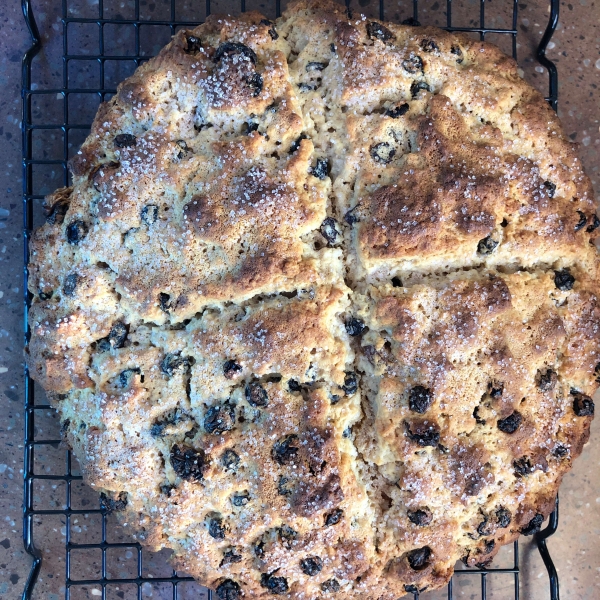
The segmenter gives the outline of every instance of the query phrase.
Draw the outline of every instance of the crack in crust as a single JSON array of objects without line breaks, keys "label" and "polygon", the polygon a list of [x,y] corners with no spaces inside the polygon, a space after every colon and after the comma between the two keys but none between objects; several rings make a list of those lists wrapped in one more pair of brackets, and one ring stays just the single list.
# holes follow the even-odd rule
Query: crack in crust
[{"label": "crack in crust", "polygon": [[99,108],[91,134],[70,164],[74,186],[57,191],[46,199],[46,221],[31,241],[29,368],[61,415],[64,439],[80,460],[87,482],[101,491],[101,508],[121,514],[145,546],[172,548],[174,565],[217,591],[218,598],[266,597],[394,600],[407,593],[444,586],[460,557],[469,566],[488,565],[503,544],[536,531],[553,507],[557,487],[588,439],[600,366],[596,205],[573,148],[543,98],[518,77],[516,64],[492,45],[432,28],[401,26],[354,16],[330,1],[298,0],[275,23],[252,11],[236,17],[210,17],[200,28],[176,33],[171,43],[119,87],[117,95]]}]

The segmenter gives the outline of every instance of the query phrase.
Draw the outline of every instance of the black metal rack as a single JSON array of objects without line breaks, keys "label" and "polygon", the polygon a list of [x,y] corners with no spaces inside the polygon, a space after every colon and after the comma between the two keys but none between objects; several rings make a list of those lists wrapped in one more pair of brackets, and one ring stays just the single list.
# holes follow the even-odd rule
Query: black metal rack
[{"label": "black metal rack", "polygon": [[[22,76],[23,213],[24,265],[29,261],[28,243],[34,225],[35,207],[44,197],[35,186],[37,171],[47,167],[55,167],[63,172],[58,185],[68,185],[67,159],[73,146],[90,127],[91,116],[83,117],[81,122],[73,122],[74,107],[84,95],[94,97],[97,104],[115,93],[116,82],[130,74],[118,70],[111,76],[109,67],[123,63],[136,67],[153,54],[142,46],[141,28],[155,26],[173,35],[179,27],[195,26],[200,22],[180,17],[182,7],[190,14],[203,18],[211,13],[211,0],[162,0],[164,11],[161,18],[148,18],[144,13],[145,2],[140,0],[126,2],[128,17],[106,10],[110,0],[98,0],[93,13],[77,17],[76,0],[62,0],[62,85],[42,89],[32,79],[32,61],[42,47],[39,31],[32,11],[31,0],[22,0],[22,7],[32,44],[23,57]],[[135,592],[131,595],[139,600],[145,597],[144,586],[161,585],[161,598],[183,599],[182,586],[194,580],[174,572],[158,574],[149,572],[145,566],[146,550],[133,541],[110,541],[110,516],[101,508],[79,508],[73,504],[73,489],[82,479],[70,452],[65,451],[64,473],[60,474],[41,474],[36,471],[35,456],[46,448],[58,448],[59,439],[40,439],[36,432],[36,417],[52,409],[46,402],[36,404],[34,385],[26,369],[25,376],[25,431],[23,534],[25,548],[33,561],[22,597],[26,600],[32,598],[42,563],[42,554],[34,542],[34,524],[52,516],[64,518],[65,561],[64,598],[74,600],[75,590],[94,587],[92,594],[106,600],[116,586],[127,586]],[[513,57],[517,56],[517,0],[504,0],[509,13],[510,27],[486,27],[486,0],[479,0],[478,15],[470,15],[471,27],[453,26],[453,12],[458,0],[445,0],[445,29],[478,34],[481,39],[494,35],[510,39]],[[513,578],[514,586],[511,598],[519,599],[519,544],[515,542],[512,549],[512,564],[509,568],[457,569],[447,588],[447,599],[455,598],[458,578],[479,578],[480,600],[487,599],[490,577],[500,575]],[[550,17],[545,33],[537,49],[537,60],[547,69],[549,80],[547,101],[557,110],[558,79],[556,67],[544,54],[558,22],[559,0],[550,0]],[[546,539],[556,531],[558,524],[558,502],[547,527],[536,536],[537,545],[548,572],[550,582],[549,599],[559,600],[558,576],[546,545]],[[34,486],[43,481],[60,483],[66,490],[66,504],[49,509],[38,509],[34,500]],[[107,570],[107,552],[130,547],[138,562],[132,574],[116,578]],[[98,29],[97,52],[74,52],[69,41],[70,29],[78,24]],[[73,519],[79,515],[96,516],[101,522],[101,541],[94,543],[80,542],[74,535]],[[95,550],[100,556],[98,577],[80,579],[73,576],[75,566],[74,551]],[[55,130],[63,141],[51,149],[52,155],[39,159],[33,153],[33,137],[36,131]],[[127,26],[132,32],[130,39],[132,51],[115,53],[107,48],[107,27]],[[407,18],[414,25],[421,19],[419,0],[407,0],[401,16],[388,14],[385,0],[376,0],[376,18]],[[45,110],[43,100],[53,98],[62,103],[58,120],[38,123],[32,117]],[[265,4],[255,7],[273,17],[281,15],[281,0],[266,0]],[[30,303],[26,267],[24,271],[25,343],[29,336],[27,316]],[[91,64],[97,67],[98,85],[89,87],[85,77]],[[240,0],[239,10],[250,8],[250,0]],[[83,77],[71,77],[72,72],[81,72]],[[346,1],[347,6],[354,8],[354,2]],[[210,600],[213,596],[209,590],[205,596]],[[116,596],[123,599],[124,593],[120,592]],[[358,11],[365,11],[361,2]],[[196,591],[192,597],[200,597]]]}]

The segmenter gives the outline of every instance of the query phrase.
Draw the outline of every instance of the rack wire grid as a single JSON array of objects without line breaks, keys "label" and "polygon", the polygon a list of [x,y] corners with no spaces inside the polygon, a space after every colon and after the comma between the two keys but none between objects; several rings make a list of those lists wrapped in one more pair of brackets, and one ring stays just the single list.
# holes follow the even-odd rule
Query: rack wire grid
[{"label": "rack wire grid", "polygon": [[[99,103],[108,99],[115,93],[117,84],[158,51],[179,28],[196,26],[211,12],[233,12],[256,8],[271,18],[281,16],[282,0],[240,0],[240,4],[220,0],[62,0],[62,48],[56,55],[61,85],[46,87],[35,81],[34,59],[43,46],[30,1],[21,1],[32,44],[22,59],[22,115],[24,242],[24,265],[28,263],[28,241],[41,213],[41,200],[51,189],[41,192],[36,182],[45,169],[58,173],[55,187],[69,184],[67,161],[86,136]],[[66,600],[94,597],[103,599],[160,597],[181,600],[188,598],[212,598],[212,593],[167,566],[165,555],[152,555],[124,533],[113,535],[119,526],[99,504],[96,494],[84,486],[77,465],[70,452],[60,446],[59,436],[45,434],[47,418],[51,410],[41,390],[37,390],[26,369],[25,376],[25,435],[23,535],[25,548],[34,560],[21,598],[28,600],[33,597],[43,558],[42,551],[47,532],[57,531],[46,522],[58,518],[64,551],[65,578],[50,574],[64,583],[60,590]],[[507,27],[486,27],[486,12],[491,0],[470,0],[467,4],[454,0],[441,1],[442,24],[446,30],[467,32],[497,43],[508,40],[508,50],[517,59],[517,0],[503,0]],[[506,568],[465,569],[459,566],[447,587],[438,598],[456,598],[460,584],[466,578],[476,582],[469,597],[487,599],[491,578],[499,575],[512,578],[512,583],[503,588],[502,599],[519,598],[519,544],[515,542]],[[347,7],[380,19],[386,18],[412,25],[427,24],[432,12],[421,7],[428,0],[409,0],[386,8],[386,0],[358,0],[359,7],[347,0]],[[548,102],[557,110],[557,68],[544,54],[558,22],[560,0],[549,0],[549,21],[535,55],[548,74]],[[558,524],[558,502],[546,528],[536,535],[536,543],[549,575],[549,599],[559,600],[558,577],[546,545],[546,539],[556,531]],[[62,471],[48,474],[46,469],[41,472],[37,461],[49,451],[58,453]],[[134,562],[134,568],[124,569],[122,564],[112,567],[111,554],[115,550]],[[24,268],[25,344],[29,337],[27,314],[31,299],[27,291],[27,272]],[[457,13],[467,17],[468,26],[456,26]],[[99,539],[95,537],[88,525],[94,521],[99,525]],[[37,155],[40,135],[44,146],[43,159]],[[87,42],[93,38],[97,40],[95,47]],[[148,4],[154,11],[148,15]]]}]

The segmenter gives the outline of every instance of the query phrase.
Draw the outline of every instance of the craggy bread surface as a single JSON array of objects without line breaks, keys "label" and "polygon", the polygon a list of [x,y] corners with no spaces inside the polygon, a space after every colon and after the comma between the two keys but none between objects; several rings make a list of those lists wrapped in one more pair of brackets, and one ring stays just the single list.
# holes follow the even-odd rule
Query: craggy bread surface
[{"label": "craggy bread surface", "polygon": [[594,241],[599,226],[591,185],[557,119],[540,95],[519,77],[516,63],[491,45],[433,28],[393,25],[350,14],[330,1],[300,0],[275,23],[256,13],[210,17],[198,29],[178,32],[171,43],[120,86],[115,97],[100,107],[88,138],[70,165],[74,183],[47,198],[47,220],[31,241],[29,368],[61,415],[66,440],[82,464],[87,482],[101,492],[105,509],[119,511],[142,544],[173,548],[175,565],[216,590],[220,600],[267,597],[394,600],[403,594],[445,585],[461,557],[470,567],[489,563],[502,544],[536,531],[553,507],[558,485],[588,438],[599,362],[598,259]]}]

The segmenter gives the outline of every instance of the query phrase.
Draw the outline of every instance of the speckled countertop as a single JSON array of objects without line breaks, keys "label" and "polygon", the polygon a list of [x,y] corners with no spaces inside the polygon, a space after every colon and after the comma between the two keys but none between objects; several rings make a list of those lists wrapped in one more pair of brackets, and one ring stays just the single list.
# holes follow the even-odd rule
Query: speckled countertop
[{"label": "speckled countertop", "polygon": [[[3,0],[0,5],[0,164],[0,415],[0,598],[20,599],[31,561],[23,549],[21,535],[22,468],[23,446],[22,269],[21,150],[20,117],[21,57],[30,42],[18,0]],[[561,20],[547,53],[559,68],[559,113],[569,137],[580,144],[580,156],[600,196],[600,0],[573,0],[561,3]],[[548,543],[558,569],[562,597],[571,600],[592,600],[600,598],[600,423],[598,418],[592,428],[592,439],[561,486],[561,509],[559,530]],[[519,3],[519,61],[529,82],[546,92],[547,74],[531,56],[548,19],[548,0],[527,0]],[[46,559],[35,598],[58,600],[64,597],[64,522],[46,522],[35,538]],[[39,82],[50,82],[63,69],[52,54],[52,48],[59,48],[62,25],[60,21],[61,0],[33,0],[34,10],[47,52],[37,59],[35,74]],[[536,600],[549,598],[547,573],[529,537],[521,546],[521,598]],[[486,1],[487,24],[502,27],[511,26],[506,17],[511,0]],[[443,0],[422,0],[420,18],[425,24],[445,24]],[[96,535],[99,525],[92,516],[83,515],[72,523],[73,535],[89,541]],[[110,571],[126,577],[134,554],[131,549],[126,548],[108,559]],[[489,597],[500,600],[512,598],[512,578],[490,582]],[[50,482],[46,489],[37,489],[38,499],[56,507],[61,505],[60,488]],[[128,16],[134,0],[104,0],[104,7],[114,15]],[[411,2],[386,2],[388,18],[395,20],[409,15]],[[481,597],[477,587],[459,580],[454,597],[474,600]],[[94,494],[83,487],[76,489],[73,497],[83,507],[97,503]],[[95,557],[81,556],[77,567],[82,577],[94,575]],[[165,0],[140,0],[140,8],[149,15],[163,11]],[[133,589],[117,586],[108,591],[107,598],[138,598]],[[147,569],[165,570],[165,553],[148,557]],[[56,431],[56,420],[50,412],[38,421],[38,428]],[[166,598],[160,586],[145,585],[142,597]],[[355,9],[369,13],[379,4],[374,0],[359,0]],[[197,586],[191,585],[180,590],[180,598],[200,598]],[[102,594],[91,585],[72,598],[96,598]],[[51,452],[40,458],[44,469],[52,472],[54,459]],[[246,8],[264,11],[268,2],[246,0]],[[183,0],[189,19],[201,1]],[[226,0],[212,0],[213,13],[228,9]],[[85,8],[96,5],[98,0],[68,0]],[[463,0],[472,15],[478,12],[477,0]],[[127,540],[127,534],[116,527],[112,530],[115,539]],[[439,592],[422,596],[430,600],[447,597]],[[48,174],[48,191],[54,188],[52,174]]]}]

